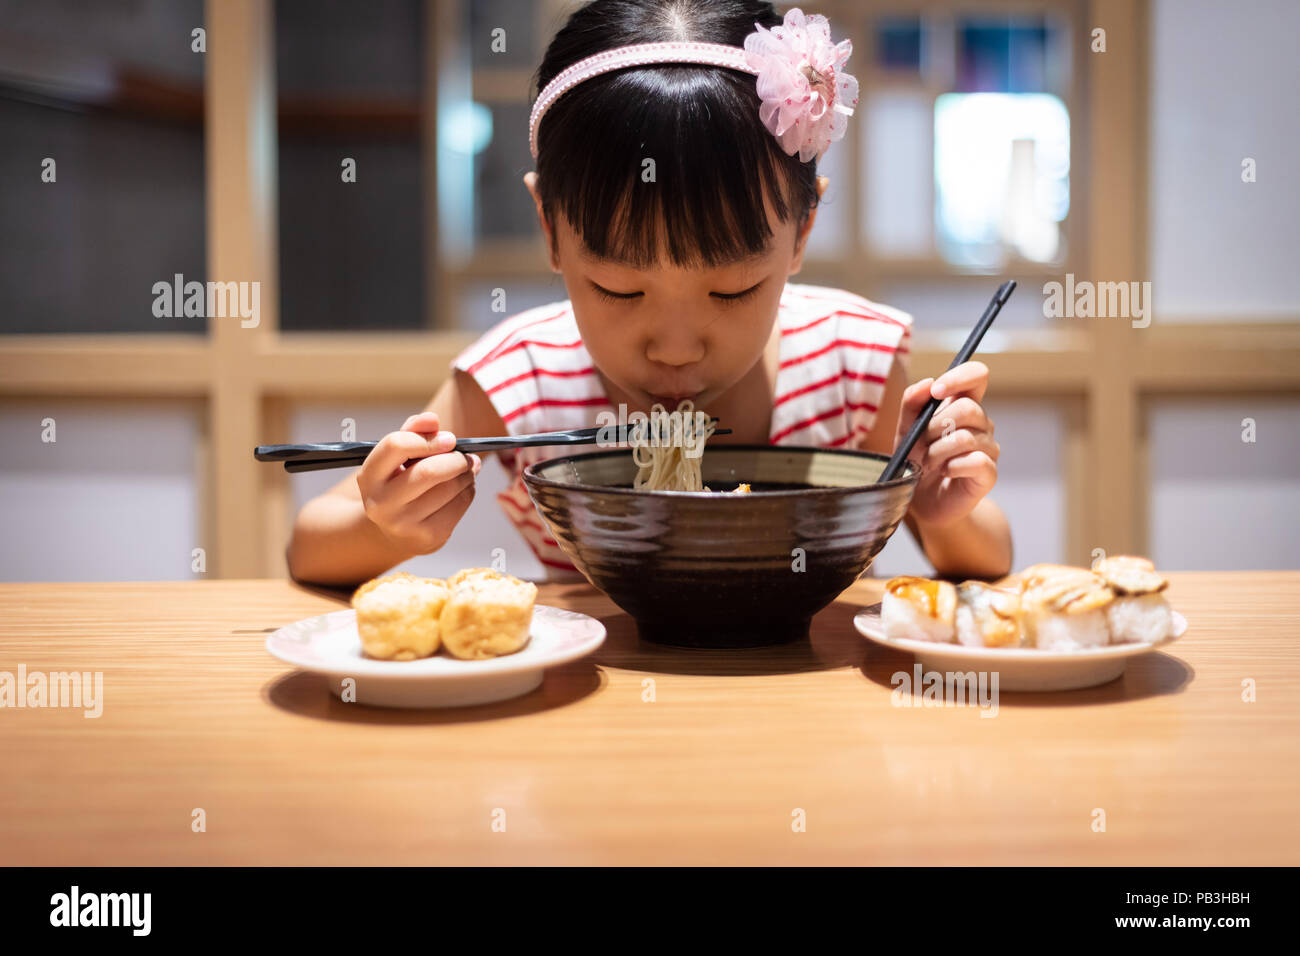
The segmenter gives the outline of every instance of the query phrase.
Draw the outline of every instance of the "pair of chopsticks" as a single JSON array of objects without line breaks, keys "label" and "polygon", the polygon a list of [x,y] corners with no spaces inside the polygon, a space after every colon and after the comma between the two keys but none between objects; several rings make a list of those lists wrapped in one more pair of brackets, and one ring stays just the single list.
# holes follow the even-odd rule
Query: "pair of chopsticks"
[{"label": "pair of chopsticks", "polygon": [[[259,446],[254,450],[257,461],[279,461],[284,463],[285,470],[292,473],[357,466],[364,461],[377,442],[340,442],[336,443],[294,444]],[[599,441],[603,426],[526,435],[483,438],[461,438],[456,441],[455,450],[467,453],[501,451],[533,446],[594,444]],[[949,370],[970,360],[988,329],[1016,287],[1015,280],[1009,280],[1000,286],[974,328],[949,366]],[[903,469],[907,457],[922,433],[926,430],[942,400],[930,397],[878,479],[878,483],[895,479]],[[613,443],[619,444],[628,441],[628,424],[616,428]],[[729,435],[730,429],[718,429],[713,435]]]},{"label": "pair of chopsticks", "polygon": [[[378,442],[338,442],[330,443],[287,444],[259,446],[255,449],[255,460],[268,462],[283,462],[286,471],[293,473],[358,466],[363,463]],[[537,446],[593,444],[608,439],[613,445],[628,441],[629,424],[612,428],[612,439],[606,427],[593,427],[517,436],[458,438],[453,449],[465,453],[482,453]],[[712,435],[730,434],[730,429],[717,429]]]},{"label": "pair of chopsticks", "polygon": [[[1001,284],[983,314],[948,368],[950,370],[970,360],[988,329],[1018,284],[1013,279]],[[896,478],[902,470],[908,455],[923,432],[927,429],[934,414],[941,403],[940,399],[930,397],[902,442],[896,449],[887,465],[878,479],[879,484]]]}]

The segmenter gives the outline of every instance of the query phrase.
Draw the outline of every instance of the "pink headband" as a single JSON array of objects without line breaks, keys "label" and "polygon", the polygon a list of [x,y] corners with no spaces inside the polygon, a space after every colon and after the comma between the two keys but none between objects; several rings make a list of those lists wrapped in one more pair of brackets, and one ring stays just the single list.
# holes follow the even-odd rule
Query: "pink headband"
[{"label": "pink headband", "polygon": [[756,31],[745,38],[744,48],[705,42],[661,42],[631,45],[604,51],[582,60],[563,70],[543,89],[533,107],[529,125],[530,150],[534,159],[538,157],[537,130],[544,113],[568,90],[597,75],[627,67],[661,63],[705,64],[757,75],[756,90],[761,100],[759,118],[789,156],[797,151],[802,162],[822,155],[830,143],[843,137],[847,121],[858,101],[858,83],[854,77],[841,71],[852,49],[848,39],[832,44],[828,20],[819,14],[806,18],[797,7],[786,13],[783,25],[768,30],[755,23]]}]

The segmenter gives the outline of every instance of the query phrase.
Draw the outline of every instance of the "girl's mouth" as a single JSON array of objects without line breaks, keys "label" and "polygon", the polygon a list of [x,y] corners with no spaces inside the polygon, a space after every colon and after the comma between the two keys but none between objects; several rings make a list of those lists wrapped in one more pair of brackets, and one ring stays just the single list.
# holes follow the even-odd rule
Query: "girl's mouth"
[{"label": "girl's mouth", "polygon": [[670,411],[676,409],[683,400],[690,399],[694,399],[700,392],[680,392],[682,393],[660,394],[648,393],[653,403],[657,403],[662,405]]}]

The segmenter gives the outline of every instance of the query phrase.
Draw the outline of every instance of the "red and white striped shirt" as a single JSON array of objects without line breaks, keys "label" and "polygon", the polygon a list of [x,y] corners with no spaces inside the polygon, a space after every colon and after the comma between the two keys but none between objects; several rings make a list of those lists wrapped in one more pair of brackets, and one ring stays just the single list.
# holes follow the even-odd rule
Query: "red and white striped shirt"
[{"label": "red and white striped shirt", "polygon": [[[781,334],[769,438],[770,444],[833,447],[855,444],[872,429],[892,363],[908,353],[911,317],[905,313],[841,290],[789,283],[785,285],[777,313]],[[465,371],[482,387],[512,435],[594,426],[601,411],[616,415],[581,339],[569,301],[537,307],[505,320],[457,356],[452,367]],[[515,478],[498,498],[505,513],[555,580],[570,580],[579,575],[537,515],[522,478],[523,469],[534,462],[573,452],[553,446],[503,454],[502,461]]]}]

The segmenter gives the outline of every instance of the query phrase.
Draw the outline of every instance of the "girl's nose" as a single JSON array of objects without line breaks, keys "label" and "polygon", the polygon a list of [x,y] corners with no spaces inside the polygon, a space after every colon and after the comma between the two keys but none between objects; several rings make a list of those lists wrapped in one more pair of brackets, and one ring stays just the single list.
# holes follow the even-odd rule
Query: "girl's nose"
[{"label": "girl's nose", "polygon": [[646,349],[647,358],[653,363],[674,367],[687,366],[701,361],[705,353],[704,342],[696,335],[679,330],[661,330],[652,335]]},{"label": "girl's nose", "polygon": [[682,345],[671,345],[657,341],[650,343],[650,347],[646,351],[646,358],[657,365],[666,365],[670,368],[679,368],[695,364],[705,357],[705,350],[702,345],[696,346]]}]

